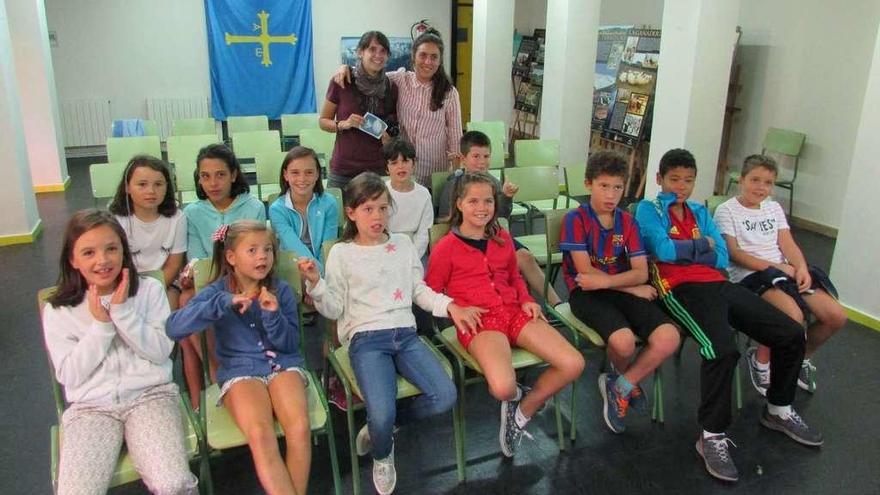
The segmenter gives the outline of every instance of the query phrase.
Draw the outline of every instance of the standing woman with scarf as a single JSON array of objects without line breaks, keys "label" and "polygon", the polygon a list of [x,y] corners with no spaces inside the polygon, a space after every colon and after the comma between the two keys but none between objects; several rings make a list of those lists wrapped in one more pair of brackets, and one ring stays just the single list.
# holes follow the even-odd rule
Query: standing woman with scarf
[{"label": "standing woman with scarf", "polygon": [[[432,28],[415,38],[411,52],[413,71],[401,69],[386,74],[398,89],[397,113],[400,120],[402,136],[415,145],[416,153],[416,165],[414,177],[423,186],[431,188],[431,175],[435,172],[451,170],[451,161],[457,161],[462,130],[461,108],[459,94],[453,85],[443,66],[444,44],[438,31]],[[345,86],[350,74],[348,66],[342,65],[333,78],[338,84]]]},{"label": "standing woman with scarf", "polygon": [[[357,48],[358,63],[352,71],[353,83],[344,87],[331,80],[320,116],[320,126],[324,131],[338,133],[329,169],[328,186],[342,188],[354,177],[362,172],[371,171],[380,174],[385,174],[385,163],[381,150],[384,143],[397,133],[397,89],[385,74],[384,69],[390,53],[390,45],[387,37],[379,31],[369,31],[362,35]],[[378,139],[358,129],[368,111],[388,123],[388,130]]]}]

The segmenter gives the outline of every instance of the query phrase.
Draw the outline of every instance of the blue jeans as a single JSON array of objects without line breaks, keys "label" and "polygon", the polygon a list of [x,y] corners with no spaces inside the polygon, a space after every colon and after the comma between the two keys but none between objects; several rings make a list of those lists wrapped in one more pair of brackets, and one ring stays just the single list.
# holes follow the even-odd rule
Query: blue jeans
[{"label": "blue jeans", "polygon": [[[349,349],[349,355],[357,382],[362,392],[367,414],[367,423],[372,445],[372,455],[374,459],[384,459],[392,452],[394,423],[401,424],[446,412],[454,406],[457,396],[455,387],[443,367],[434,354],[419,338],[415,329],[410,327],[357,333],[352,340]],[[397,408],[397,377],[398,373],[418,388],[422,393],[409,403]]]}]

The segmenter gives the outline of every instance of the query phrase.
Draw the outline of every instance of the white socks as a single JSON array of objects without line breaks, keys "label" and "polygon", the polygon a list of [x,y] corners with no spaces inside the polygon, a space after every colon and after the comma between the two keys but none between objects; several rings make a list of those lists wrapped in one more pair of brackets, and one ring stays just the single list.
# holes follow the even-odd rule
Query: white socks
[{"label": "white socks", "polygon": [[521,409],[518,405],[515,412],[515,421],[517,425],[520,429],[524,429],[527,423],[529,422],[530,418],[526,417],[522,412]]},{"label": "white socks", "polygon": [[708,438],[712,436],[722,435],[725,433],[713,433],[706,430],[703,430],[703,438]]},{"label": "white socks", "polygon": [[754,364],[757,369],[761,371],[769,371],[770,367],[770,363],[769,362],[765,363],[762,363],[755,359]]},{"label": "white socks", "polygon": [[767,405],[769,414],[777,416],[783,419],[787,419],[790,415],[792,411],[791,405],[782,406],[778,406],[771,404],[768,401]]}]

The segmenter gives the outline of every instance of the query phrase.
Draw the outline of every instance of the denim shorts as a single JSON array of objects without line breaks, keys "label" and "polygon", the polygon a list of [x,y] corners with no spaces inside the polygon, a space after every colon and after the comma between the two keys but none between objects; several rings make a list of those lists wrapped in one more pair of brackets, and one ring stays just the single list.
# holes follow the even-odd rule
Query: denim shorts
[{"label": "denim shorts", "polygon": [[298,373],[303,381],[305,387],[309,387],[309,379],[305,370],[300,367],[291,367],[284,370],[274,371],[264,376],[254,375],[250,375],[238,376],[230,379],[223,383],[220,389],[220,394],[218,398],[217,405],[221,407],[223,398],[233,385],[241,381],[248,380],[258,380],[268,387],[269,383],[280,374],[287,371],[294,371]]}]

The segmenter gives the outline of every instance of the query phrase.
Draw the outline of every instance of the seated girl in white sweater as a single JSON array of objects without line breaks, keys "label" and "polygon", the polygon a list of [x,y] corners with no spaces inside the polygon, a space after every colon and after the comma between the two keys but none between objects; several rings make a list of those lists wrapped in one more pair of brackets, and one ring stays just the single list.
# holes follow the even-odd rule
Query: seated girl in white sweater
[{"label": "seated girl in white sweater", "polygon": [[[362,392],[367,412],[367,426],[358,433],[357,452],[362,455],[371,452],[373,459],[373,481],[378,494],[392,493],[397,482],[393,453],[393,426],[449,411],[456,401],[456,389],[441,364],[417,335],[411,305],[415,304],[437,316],[449,316],[457,323],[473,329],[479,321],[479,310],[475,308],[460,308],[451,299],[428,288],[422,278],[422,266],[412,242],[406,235],[388,234],[386,229],[391,206],[388,192],[382,179],[374,173],[366,172],[354,178],[345,188],[343,199],[347,220],[340,242],[331,248],[325,266],[326,280],[321,278],[314,259],[300,259],[300,269],[306,281],[306,287],[318,311],[327,318],[337,320],[340,341],[347,346],[355,377]],[[404,408],[396,408],[396,378],[398,373],[415,385],[423,393]]]},{"label": "seated girl in white sweater", "polygon": [[68,407],[62,416],[62,439],[57,493],[106,493],[124,440],[129,453],[149,490],[158,494],[196,493],[197,481],[189,470],[185,452],[178,388],[171,380],[172,364],[169,355],[174,344],[165,334],[165,320],[169,314],[169,306],[163,284],[151,278],[138,278],[123,228],[109,212],[91,209],[78,212],[70,220],[65,231],[58,288],[43,311],[44,336],[57,379],[64,386]]}]

